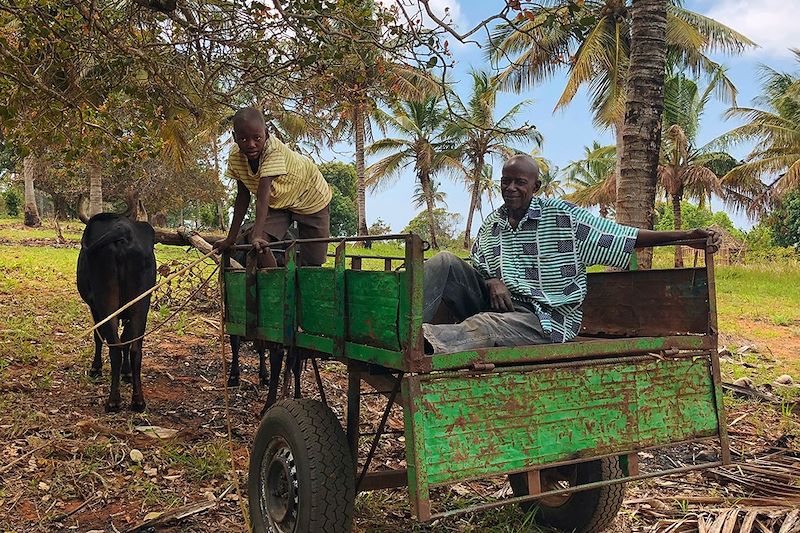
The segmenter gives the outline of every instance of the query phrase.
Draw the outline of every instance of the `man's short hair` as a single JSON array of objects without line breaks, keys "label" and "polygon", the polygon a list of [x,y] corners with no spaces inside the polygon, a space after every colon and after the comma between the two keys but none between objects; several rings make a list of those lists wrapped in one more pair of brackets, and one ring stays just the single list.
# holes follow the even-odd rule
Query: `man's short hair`
[{"label": "man's short hair", "polygon": [[245,107],[236,111],[232,120],[234,129],[241,125],[248,123],[260,125],[266,127],[266,123],[262,112],[258,109],[254,107]]},{"label": "man's short hair", "polygon": [[520,167],[525,170],[527,166],[531,172],[533,172],[535,179],[539,180],[541,175],[541,171],[535,159],[530,155],[523,153],[517,153],[504,162],[504,166],[511,166]]}]

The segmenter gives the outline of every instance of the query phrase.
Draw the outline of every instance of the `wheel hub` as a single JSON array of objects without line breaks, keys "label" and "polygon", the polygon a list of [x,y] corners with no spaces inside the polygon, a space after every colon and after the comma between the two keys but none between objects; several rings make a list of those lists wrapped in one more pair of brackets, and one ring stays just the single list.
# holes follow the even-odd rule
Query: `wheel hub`
[{"label": "wheel hub", "polygon": [[281,533],[292,533],[297,522],[298,496],[298,482],[295,461],[291,450],[283,439],[277,439],[270,443],[262,461],[260,481],[261,487],[261,501],[262,515],[268,517],[273,529]]}]

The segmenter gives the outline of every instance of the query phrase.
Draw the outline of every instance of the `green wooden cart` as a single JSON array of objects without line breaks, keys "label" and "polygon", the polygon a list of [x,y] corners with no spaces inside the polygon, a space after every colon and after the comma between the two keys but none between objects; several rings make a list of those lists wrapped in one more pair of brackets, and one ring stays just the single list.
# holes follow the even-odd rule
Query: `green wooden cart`
[{"label": "green wooden cart", "polygon": [[[336,359],[348,365],[348,391],[343,426],[325,400],[323,382],[316,373],[322,400],[292,399],[279,401],[265,412],[251,449],[248,490],[253,531],[336,533],[350,531],[356,492],[407,486],[413,515],[422,521],[515,503],[534,513],[535,522],[569,531],[599,531],[613,520],[622,502],[624,482],[729,463],[729,455],[718,361],[713,257],[706,252],[704,268],[591,273],[581,336],[569,343],[519,347],[502,347],[432,356],[423,353],[422,320],[423,241],[413,235],[390,236],[405,243],[404,257],[382,258],[384,271],[362,270],[362,263],[379,259],[346,254],[345,240],[337,240],[333,267],[298,267],[295,242],[286,242],[286,267],[258,270],[250,259],[246,269],[224,269],[227,333],[268,342],[274,350],[284,347],[295,357]],[[431,499],[432,489],[465,481],[508,475],[514,496],[458,509],[442,509]],[[719,460],[671,470],[640,471],[637,452],[707,440],[719,445]],[[380,438],[399,438],[384,431],[392,404],[403,407],[407,469],[371,472],[371,459]],[[386,407],[367,454],[358,458],[360,407],[362,380],[386,397]]]}]

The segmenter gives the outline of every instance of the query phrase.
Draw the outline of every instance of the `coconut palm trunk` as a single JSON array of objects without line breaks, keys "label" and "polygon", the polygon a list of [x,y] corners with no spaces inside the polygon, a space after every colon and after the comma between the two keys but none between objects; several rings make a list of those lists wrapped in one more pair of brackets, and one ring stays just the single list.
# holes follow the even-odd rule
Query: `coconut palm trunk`
[{"label": "coconut palm trunk", "polygon": [[430,246],[435,249],[439,249],[436,235],[436,222],[434,212],[435,204],[432,192],[432,183],[429,175],[422,174],[419,179],[425,199],[429,225],[430,241]]},{"label": "coconut palm trunk", "polygon": [[[634,0],[632,4],[632,27],[631,56],[626,91],[625,120],[623,130],[623,149],[619,179],[617,185],[617,221],[623,224],[640,228],[653,229],[653,211],[655,202],[659,152],[661,137],[661,116],[663,108],[665,66],[666,62],[666,0]],[[652,264],[652,248],[637,251],[640,268],[650,268]]]},{"label": "coconut palm trunk", "polygon": [[473,184],[471,194],[471,198],[467,218],[463,246],[465,249],[469,249],[471,245],[471,229],[474,213],[479,203],[481,188],[481,182],[483,167],[483,162],[478,161],[474,170]]},{"label": "coconut palm trunk", "polygon": [[89,177],[90,181],[89,200],[89,217],[93,216],[103,211],[102,173],[99,165],[93,162],[89,166]]},{"label": "coconut palm trunk", "polygon": [[[682,217],[681,202],[683,194],[683,190],[682,189],[677,193],[671,196],[674,220],[674,230],[682,230]],[[682,247],[676,244],[675,249],[675,259],[674,266],[681,269],[684,265],[683,260]]]},{"label": "coconut palm trunk", "polygon": [[32,153],[24,158],[23,163],[24,199],[24,225],[30,227],[37,227],[41,225],[41,221],[36,201],[34,183],[40,168],[40,163],[37,157]]},{"label": "coconut palm trunk", "polygon": [[365,165],[365,119],[362,105],[360,102],[353,106],[353,122],[355,142],[355,152],[357,183],[357,211],[358,225],[357,234],[360,236],[369,234],[366,219],[366,200]]}]

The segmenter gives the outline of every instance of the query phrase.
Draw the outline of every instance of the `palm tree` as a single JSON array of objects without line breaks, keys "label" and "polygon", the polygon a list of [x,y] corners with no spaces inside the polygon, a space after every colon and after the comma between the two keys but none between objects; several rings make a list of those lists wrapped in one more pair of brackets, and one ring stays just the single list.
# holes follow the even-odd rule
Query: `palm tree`
[{"label": "palm tree", "polygon": [[[588,87],[597,126],[615,126],[620,146],[621,126],[624,117],[625,91],[631,52],[631,4],[626,0],[587,0],[575,11],[575,3],[564,0],[546,0],[529,9],[533,17],[514,24],[500,24],[490,37],[489,58],[495,63],[509,56],[514,60],[497,78],[503,89],[520,92],[548,79],[565,66],[568,71],[567,83],[556,105],[556,110],[569,104],[583,85]],[[714,20],[683,8],[679,0],[667,0],[666,25],[667,54],[671,63],[689,68],[694,72],[715,72],[719,66],[706,55],[710,51],[738,53],[755,44],[742,34]],[[558,20],[591,20],[591,25],[582,32],[572,32],[568,26],[547,23],[548,18]],[[732,94],[736,94],[733,85],[726,77],[726,88]]]},{"label": "palm tree", "polygon": [[[713,93],[717,92],[724,77],[724,72],[720,69],[701,93],[696,80],[688,78],[683,72],[670,73],[665,81],[664,110],[662,123],[665,130],[662,140],[661,161],[659,167],[659,184],[664,190],[672,203],[676,230],[682,227],[681,201],[685,194],[697,198],[702,206],[712,193],[723,194],[719,178],[724,173],[722,169],[728,169],[735,160],[728,153],[711,150],[712,143],[699,148],[695,147],[696,136],[701,118],[705,108]],[[683,267],[683,258],[680,246],[675,247],[675,267]]]},{"label": "palm tree", "polygon": [[566,199],[584,207],[599,206],[600,217],[607,217],[616,200],[616,180],[613,179],[616,162],[616,149],[615,145],[603,146],[595,140],[591,147],[584,147],[584,159],[571,162],[564,170],[566,176],[567,184],[573,188],[574,192],[565,196]]},{"label": "palm tree", "polygon": [[525,123],[521,126],[516,126],[518,115],[532,102],[523,101],[515,105],[499,119],[495,119],[496,98],[498,87],[492,82],[488,73],[474,70],[471,72],[472,82],[472,92],[466,106],[457,95],[453,95],[452,104],[457,118],[446,127],[446,135],[463,144],[465,158],[470,171],[467,175],[467,187],[470,193],[470,200],[463,245],[466,250],[470,247],[470,236],[474,213],[480,203],[483,175],[487,159],[496,156],[508,156],[515,152],[508,144],[519,142],[532,142],[540,146],[542,138],[536,128]]},{"label": "palm tree", "polygon": [[40,160],[32,153],[29,153],[23,160],[23,166],[22,173],[24,184],[24,225],[30,227],[37,227],[41,225],[41,220],[36,202],[35,193],[34,182],[41,168]]},{"label": "palm tree", "polygon": [[[432,181],[430,195],[434,203],[434,208],[439,205],[442,205],[446,209],[448,206],[446,201],[447,193],[439,189],[442,182]],[[412,201],[415,208],[419,208],[426,204],[427,196],[419,183],[416,183]]]},{"label": "palm tree", "polygon": [[378,119],[381,126],[396,131],[402,137],[388,137],[375,142],[365,149],[367,154],[390,153],[367,169],[367,185],[373,187],[386,187],[394,183],[399,177],[402,170],[413,165],[414,175],[425,199],[430,228],[431,246],[437,248],[434,214],[435,204],[433,178],[438,173],[464,171],[460,152],[445,134],[446,116],[441,104],[441,96],[427,98],[422,101],[405,100],[397,101],[390,106],[390,113],[378,110]]},{"label": "palm tree", "polygon": [[534,149],[531,154],[538,166],[540,171],[539,179],[540,185],[537,195],[547,198],[553,198],[563,196],[565,192],[560,180],[557,178],[558,172],[558,168],[553,166],[550,161],[540,155],[538,149]]},{"label": "palm tree", "polygon": [[[790,73],[779,72],[762,65],[762,93],[755,103],[765,106],[766,110],[753,108],[735,107],[728,110],[727,117],[746,118],[747,123],[728,132],[722,139],[730,142],[755,141],[755,145],[742,165],[730,170],[722,179],[726,192],[732,192],[750,203],[748,207],[751,212],[761,212],[774,200],[779,198],[788,191],[800,187],[800,72]],[[794,57],[800,63],[800,49],[793,49]],[[770,178],[766,185],[762,182],[762,178]]]},{"label": "palm tree", "polygon": [[476,207],[480,213],[482,219],[484,218],[482,208],[483,195],[485,195],[489,203],[491,210],[494,211],[494,198],[500,195],[500,187],[498,182],[493,177],[493,166],[488,164],[483,167],[480,181],[478,183],[479,192],[478,197],[478,203]]}]

